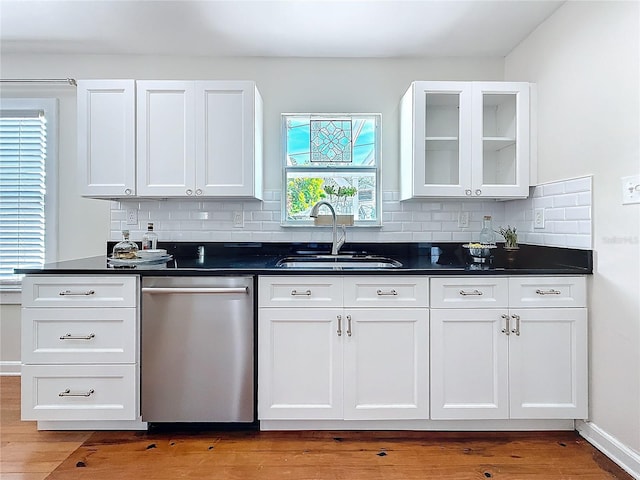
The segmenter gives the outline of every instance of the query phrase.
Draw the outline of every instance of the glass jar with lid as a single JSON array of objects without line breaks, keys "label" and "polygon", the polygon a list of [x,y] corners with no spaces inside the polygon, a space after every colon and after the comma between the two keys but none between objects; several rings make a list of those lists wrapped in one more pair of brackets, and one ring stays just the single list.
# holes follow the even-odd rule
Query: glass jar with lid
[{"label": "glass jar with lid", "polygon": [[112,252],[112,258],[121,259],[133,259],[137,258],[139,249],[137,244],[129,239],[129,230],[122,230],[123,240],[115,245]]}]

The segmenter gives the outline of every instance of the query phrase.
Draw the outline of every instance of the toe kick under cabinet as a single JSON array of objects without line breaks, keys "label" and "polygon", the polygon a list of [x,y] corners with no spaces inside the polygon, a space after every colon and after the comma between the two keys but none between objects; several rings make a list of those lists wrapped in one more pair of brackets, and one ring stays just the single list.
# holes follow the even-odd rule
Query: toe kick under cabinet
[{"label": "toe kick under cabinet", "polygon": [[431,329],[430,334],[431,356],[431,418],[443,420],[462,419],[584,419],[587,415],[587,317],[585,277],[476,277],[456,277],[431,278]]},{"label": "toe kick under cabinet", "polygon": [[428,418],[428,281],[427,277],[373,276],[295,276],[259,277],[259,336],[258,415],[261,420],[400,420]]},{"label": "toe kick under cabinet", "polygon": [[[125,276],[117,275],[89,277],[34,275],[23,279],[22,338],[22,419],[44,421],[131,421],[139,418],[138,305],[139,280],[137,276]],[[81,422],[77,422],[77,428],[83,428]]]}]

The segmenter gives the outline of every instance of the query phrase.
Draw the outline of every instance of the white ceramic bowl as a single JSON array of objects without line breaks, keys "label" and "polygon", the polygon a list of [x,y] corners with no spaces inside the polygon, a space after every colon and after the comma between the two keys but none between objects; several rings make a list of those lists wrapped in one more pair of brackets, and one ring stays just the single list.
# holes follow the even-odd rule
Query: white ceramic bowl
[{"label": "white ceramic bowl", "polygon": [[147,249],[145,250],[139,250],[137,254],[139,258],[147,259],[159,257],[166,256],[167,252],[165,249]]}]

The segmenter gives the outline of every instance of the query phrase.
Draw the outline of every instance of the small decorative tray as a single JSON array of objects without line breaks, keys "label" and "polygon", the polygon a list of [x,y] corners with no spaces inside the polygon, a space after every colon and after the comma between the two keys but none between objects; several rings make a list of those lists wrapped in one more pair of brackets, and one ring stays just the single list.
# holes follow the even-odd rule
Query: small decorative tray
[{"label": "small decorative tray", "polygon": [[168,254],[154,257],[142,258],[126,259],[112,258],[110,255],[107,259],[109,264],[115,266],[126,266],[149,265],[160,264],[165,263],[172,259],[172,255]]}]

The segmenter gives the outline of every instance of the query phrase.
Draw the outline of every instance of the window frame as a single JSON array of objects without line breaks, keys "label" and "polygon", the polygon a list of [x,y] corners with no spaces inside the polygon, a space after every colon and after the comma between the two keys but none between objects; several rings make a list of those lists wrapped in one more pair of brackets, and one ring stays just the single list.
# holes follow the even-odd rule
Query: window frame
[{"label": "window frame", "polygon": [[[58,153],[59,103],[57,98],[13,98],[1,97],[0,102],[0,110],[29,111],[43,111],[47,124],[47,148],[45,160],[45,194],[44,199],[45,233],[44,243],[45,253],[44,263],[56,262],[57,258],[58,218],[58,191],[57,187]],[[21,277],[12,279],[0,279],[0,292],[3,292],[3,300],[9,300],[6,294],[21,290]]]},{"label": "window frame", "polygon": [[[382,156],[381,143],[382,113],[322,113],[318,112],[312,113],[294,113],[290,112],[281,114],[281,150],[282,174],[281,201],[281,227],[309,227],[315,225],[314,220],[310,218],[305,221],[300,220],[296,221],[288,220],[287,211],[287,181],[289,172],[307,172],[311,173],[326,171],[332,174],[363,172],[373,172],[375,179],[375,198],[376,220],[358,220],[354,217],[354,224],[350,227],[382,227],[382,205],[381,170]],[[315,166],[311,167],[297,166],[288,166],[287,161],[287,118],[308,117],[312,119],[347,118],[371,117],[375,119],[375,137],[374,141],[375,157],[375,166]]]}]

